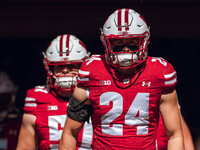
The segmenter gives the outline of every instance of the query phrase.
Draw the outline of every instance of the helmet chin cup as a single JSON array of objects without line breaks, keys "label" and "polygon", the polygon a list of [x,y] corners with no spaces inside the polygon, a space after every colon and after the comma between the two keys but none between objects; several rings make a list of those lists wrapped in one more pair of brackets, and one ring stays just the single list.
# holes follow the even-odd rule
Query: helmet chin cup
[{"label": "helmet chin cup", "polygon": [[77,75],[75,76],[53,76],[53,77],[55,80],[54,87],[60,90],[66,91],[65,90],[69,91],[67,90],[72,90],[77,84]]},{"label": "helmet chin cup", "polygon": [[113,57],[111,57],[112,61],[112,64],[117,66],[117,67],[122,69],[124,67],[130,67],[130,69],[133,65],[138,63],[139,62],[138,57],[138,55],[134,53],[130,53],[132,52],[128,53],[112,53]]}]

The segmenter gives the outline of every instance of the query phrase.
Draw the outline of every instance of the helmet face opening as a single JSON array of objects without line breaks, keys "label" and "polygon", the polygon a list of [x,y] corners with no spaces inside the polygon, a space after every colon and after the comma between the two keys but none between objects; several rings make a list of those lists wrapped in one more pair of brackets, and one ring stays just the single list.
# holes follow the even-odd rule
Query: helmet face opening
[{"label": "helmet face opening", "polygon": [[139,50],[140,45],[139,44],[139,38],[110,38],[109,40],[110,50],[113,52],[121,52],[127,50],[131,51],[135,51]]},{"label": "helmet face opening", "polygon": [[107,62],[111,65],[117,68],[124,69],[134,68],[142,63],[146,60],[148,54],[147,51],[148,42],[150,35],[149,29],[145,21],[141,16],[141,15],[131,9],[128,9],[124,8],[126,9],[121,9],[117,10],[112,14],[109,16],[105,23],[103,27],[101,36],[101,40],[105,48],[105,53]]},{"label": "helmet face opening", "polygon": [[126,36],[112,35],[107,36],[101,35],[105,37],[103,38],[106,44],[106,57],[109,59],[107,59],[110,64],[117,68],[123,69],[127,69],[132,68],[137,66],[146,60],[147,56],[147,46],[146,42],[149,40],[145,40],[148,35],[148,33],[145,33],[141,35],[124,35]]}]

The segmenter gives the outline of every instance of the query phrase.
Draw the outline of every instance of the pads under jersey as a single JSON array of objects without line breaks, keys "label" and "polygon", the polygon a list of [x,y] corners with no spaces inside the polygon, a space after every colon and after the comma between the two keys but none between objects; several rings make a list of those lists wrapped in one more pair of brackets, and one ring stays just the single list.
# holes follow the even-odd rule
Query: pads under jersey
[{"label": "pads under jersey", "polygon": [[78,84],[88,89],[89,93],[89,101],[90,99],[93,110],[92,116],[93,132],[93,141],[92,145],[93,149],[111,149],[118,150],[125,149],[123,150],[131,149],[156,150],[156,134],[159,115],[159,107],[158,107],[160,98],[163,92],[169,92],[173,91],[177,82],[176,77],[176,73],[171,64],[161,58],[156,58],[148,57],[145,63],[138,72],[130,77],[128,77],[118,74],[115,71],[112,66],[107,64],[104,55],[93,55],[90,59],[83,63],[79,71]]},{"label": "pads under jersey", "polygon": [[[27,96],[26,94],[24,109],[24,113],[35,115],[36,117],[35,125],[37,133],[39,137],[39,146],[40,150],[57,150],[62,133],[63,128],[66,120],[66,113],[68,101],[66,100],[61,99],[60,97],[56,95],[54,91],[47,86],[38,86],[34,88],[27,91]],[[77,149],[91,149],[90,144],[91,146],[92,134],[92,125],[87,123],[86,122],[83,128],[83,129],[79,135],[77,145]]]}]

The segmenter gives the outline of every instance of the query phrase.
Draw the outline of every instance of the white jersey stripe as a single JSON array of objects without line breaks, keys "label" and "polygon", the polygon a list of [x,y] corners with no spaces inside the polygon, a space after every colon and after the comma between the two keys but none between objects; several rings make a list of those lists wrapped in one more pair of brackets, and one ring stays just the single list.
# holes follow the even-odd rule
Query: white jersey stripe
[{"label": "white jersey stripe", "polygon": [[42,89],[35,89],[35,92],[40,92],[47,93],[47,91]]},{"label": "white jersey stripe", "polygon": [[78,80],[81,81],[89,81],[89,78],[80,78],[78,75]]},{"label": "white jersey stripe", "polygon": [[26,96],[25,101],[31,102],[29,101],[35,102],[37,100],[35,98],[27,97]]},{"label": "white jersey stripe", "polygon": [[169,81],[165,81],[165,85],[167,85],[174,84],[177,80],[177,78],[173,78],[175,79]]},{"label": "white jersey stripe", "polygon": [[170,78],[176,75],[176,71],[172,72],[174,73],[164,75],[165,78]]},{"label": "white jersey stripe", "polygon": [[24,106],[29,107],[37,107],[37,104],[35,103],[25,103]]},{"label": "white jersey stripe", "polygon": [[86,71],[79,70],[79,74],[88,75],[89,75],[90,72]]}]

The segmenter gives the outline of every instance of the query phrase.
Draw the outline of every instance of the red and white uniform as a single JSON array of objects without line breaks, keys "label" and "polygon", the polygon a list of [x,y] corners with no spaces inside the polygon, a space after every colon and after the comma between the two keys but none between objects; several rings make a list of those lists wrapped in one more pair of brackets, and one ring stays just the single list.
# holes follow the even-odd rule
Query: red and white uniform
[{"label": "red and white uniform", "polygon": [[[57,150],[60,139],[67,115],[66,117],[67,103],[68,105],[67,97],[65,101],[60,97],[56,95],[56,94],[52,89],[47,86],[38,86],[34,88],[27,91],[27,96],[26,94],[24,109],[24,113],[35,115],[36,117],[35,125],[37,133],[39,137],[39,148],[42,150]],[[92,137],[92,125],[87,123],[85,123],[83,130],[79,135],[78,139],[78,144],[77,149],[92,149],[90,148]]]},{"label": "red and white uniform", "polygon": [[115,149],[119,150],[124,149],[124,150],[131,149],[156,150],[156,135],[159,113],[159,101],[162,94],[164,92],[170,91],[174,89],[177,82],[176,77],[176,73],[171,64],[161,58],[155,58],[149,57],[145,63],[143,68],[134,76],[130,77],[123,76],[114,71],[113,67],[107,64],[104,55],[93,55],[90,59],[83,63],[79,71],[78,84],[84,87],[88,88],[88,99],[90,99],[93,109],[92,117],[93,131],[93,141],[92,145],[93,149]]},{"label": "red and white uniform", "polygon": [[16,150],[17,143],[18,141],[18,137],[20,129],[21,123],[21,118],[19,117],[15,118],[7,119],[2,123],[0,125],[0,150]]}]

